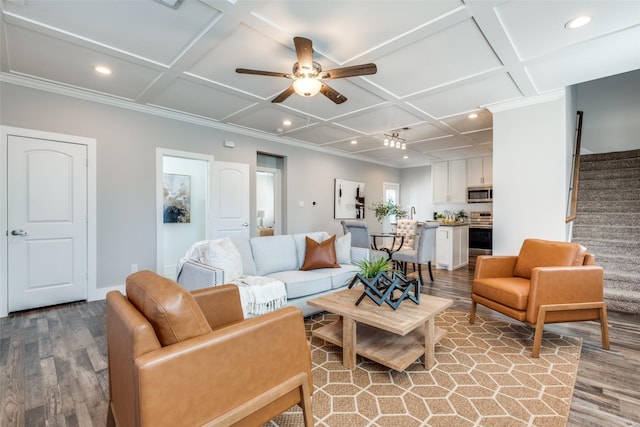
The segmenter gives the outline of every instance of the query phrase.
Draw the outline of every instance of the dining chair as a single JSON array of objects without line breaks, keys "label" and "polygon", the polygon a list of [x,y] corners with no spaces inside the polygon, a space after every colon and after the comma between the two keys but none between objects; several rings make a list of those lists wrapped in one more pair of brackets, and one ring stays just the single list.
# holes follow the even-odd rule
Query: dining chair
[{"label": "dining chair", "polygon": [[417,266],[418,274],[420,281],[424,283],[422,275],[422,265],[427,264],[431,282],[433,282],[432,263],[434,252],[437,224],[431,223],[424,223],[420,228],[419,235],[415,249],[401,250],[393,253],[391,259],[396,262],[400,263],[403,272],[406,276],[407,263],[412,263]]},{"label": "dining chair", "polygon": [[403,238],[397,241],[396,247],[392,248],[393,251],[404,250],[408,250],[415,249],[416,237],[418,230],[418,221],[413,219],[398,219],[396,223],[396,230],[395,232],[397,236],[402,236]]},{"label": "dining chair", "polygon": [[371,239],[367,222],[362,221],[342,220],[341,223],[344,234],[351,233],[351,246],[354,247],[366,248],[371,250],[371,259],[377,259],[381,257],[388,259],[389,257],[387,252],[374,249],[371,243]]}]

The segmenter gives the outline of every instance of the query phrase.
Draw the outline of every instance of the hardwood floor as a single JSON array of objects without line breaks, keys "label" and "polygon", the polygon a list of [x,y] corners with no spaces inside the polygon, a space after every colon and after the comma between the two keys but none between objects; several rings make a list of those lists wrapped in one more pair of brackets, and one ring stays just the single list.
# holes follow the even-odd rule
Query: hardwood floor
[{"label": "hardwood floor", "polygon": [[[88,303],[76,303],[13,314],[0,320],[0,426],[106,426],[108,391],[108,379],[104,300]],[[564,334],[583,337],[583,347],[568,425],[573,426],[640,426],[640,315],[609,312],[610,351],[601,350],[599,323],[586,322],[548,325],[547,329]],[[454,299],[453,309],[468,312],[470,305],[470,290],[473,267],[464,267],[452,272],[434,269],[435,283],[423,286],[423,293]],[[479,305],[478,316],[513,321]]]}]

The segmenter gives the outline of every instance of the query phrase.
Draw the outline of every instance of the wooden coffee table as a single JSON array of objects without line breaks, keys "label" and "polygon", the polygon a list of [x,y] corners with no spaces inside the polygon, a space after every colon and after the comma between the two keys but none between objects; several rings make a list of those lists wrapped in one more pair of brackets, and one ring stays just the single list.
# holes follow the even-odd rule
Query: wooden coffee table
[{"label": "wooden coffee table", "polygon": [[425,369],[431,369],[435,363],[434,347],[447,332],[443,329],[435,326],[435,316],[453,304],[452,300],[426,295],[421,295],[419,306],[411,301],[404,301],[395,311],[386,304],[379,306],[366,297],[357,307],[355,302],[363,292],[362,285],[353,288],[336,292],[317,298],[309,300],[308,304],[341,316],[337,321],[313,331],[312,335],[343,348],[343,365],[349,369],[355,369],[357,354],[401,372],[424,354]]}]

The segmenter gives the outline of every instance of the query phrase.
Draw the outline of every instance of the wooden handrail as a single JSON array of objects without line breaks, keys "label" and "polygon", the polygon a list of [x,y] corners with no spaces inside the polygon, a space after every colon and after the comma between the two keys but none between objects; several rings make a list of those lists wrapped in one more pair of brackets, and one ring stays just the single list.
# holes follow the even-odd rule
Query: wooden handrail
[{"label": "wooden handrail", "polygon": [[574,148],[572,174],[569,190],[570,199],[568,202],[569,206],[568,207],[569,212],[564,223],[568,223],[575,220],[576,216],[578,191],[579,177],[580,155],[581,135],[582,131],[583,111],[577,111],[577,121]]}]

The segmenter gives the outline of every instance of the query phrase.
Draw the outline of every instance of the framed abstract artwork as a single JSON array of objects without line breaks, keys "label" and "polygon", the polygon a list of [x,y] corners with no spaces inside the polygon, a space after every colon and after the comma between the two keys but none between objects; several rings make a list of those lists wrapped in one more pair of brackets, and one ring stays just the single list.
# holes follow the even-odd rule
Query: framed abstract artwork
[{"label": "framed abstract artwork", "polygon": [[365,184],[361,182],[357,182],[340,179],[335,179],[334,186],[334,219],[364,219],[365,215]]},{"label": "framed abstract artwork", "polygon": [[190,183],[191,177],[188,175],[182,175],[165,173],[163,176],[163,223],[190,223],[191,199],[191,190]]}]

